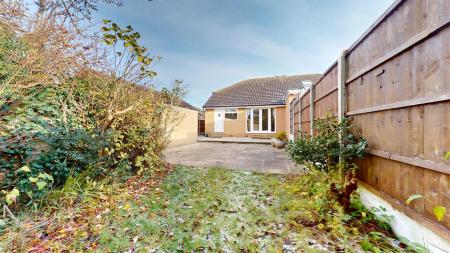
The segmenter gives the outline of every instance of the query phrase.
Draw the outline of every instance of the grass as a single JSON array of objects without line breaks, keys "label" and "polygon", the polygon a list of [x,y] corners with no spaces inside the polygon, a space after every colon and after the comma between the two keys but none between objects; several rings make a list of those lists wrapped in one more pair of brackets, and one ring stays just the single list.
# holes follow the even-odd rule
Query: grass
[{"label": "grass", "polygon": [[[244,251],[258,252],[262,250],[273,252],[277,251],[277,245],[281,246],[284,235],[286,231],[280,228],[282,221],[275,211],[274,195],[268,190],[278,183],[278,178],[243,172],[235,172],[218,169],[194,169],[178,167],[165,181],[160,192],[142,198],[142,204],[149,207],[147,213],[131,217],[125,222],[120,222],[114,225],[119,226],[121,231],[134,231],[133,235],[122,234],[118,237],[114,226],[102,231],[100,249],[105,250],[121,251],[133,247],[139,251],[183,252],[200,251],[206,250],[214,252],[225,251],[229,252]],[[135,244],[131,238],[138,238]]]},{"label": "grass", "polygon": [[[297,177],[261,174],[228,170],[216,168],[204,169],[181,167],[175,168],[168,176],[148,179],[142,178],[129,180],[126,184],[105,186],[106,190],[86,201],[75,202],[58,210],[48,210],[46,214],[32,213],[19,217],[25,222],[20,226],[11,225],[2,232],[0,238],[0,252],[6,252],[10,250],[43,252],[47,251],[136,252],[319,252],[336,251],[347,252],[362,251],[360,244],[366,242],[373,246],[373,242],[365,235],[350,232],[353,228],[328,229],[329,223],[322,222],[313,217],[317,211],[311,203],[316,200],[307,196],[297,187]],[[377,236],[386,237],[382,242],[385,250],[400,251],[400,248],[391,247],[386,243],[392,239],[381,233]],[[46,220],[45,225],[31,230],[25,229]]]}]

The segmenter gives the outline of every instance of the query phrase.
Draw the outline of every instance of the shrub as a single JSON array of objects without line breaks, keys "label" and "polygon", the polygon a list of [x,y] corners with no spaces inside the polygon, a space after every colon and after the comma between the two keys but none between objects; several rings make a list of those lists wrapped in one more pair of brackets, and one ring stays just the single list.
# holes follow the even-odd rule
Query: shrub
[{"label": "shrub", "polygon": [[[350,131],[351,125],[349,119],[346,119],[339,123],[335,118],[328,118],[326,119],[320,119],[315,122],[315,128],[318,134],[313,138],[304,134],[299,138],[288,144],[287,149],[291,159],[298,164],[302,164],[308,162],[312,163],[316,169],[322,170],[326,170],[335,166],[341,161],[346,163],[351,161],[356,158],[362,158],[364,155],[364,150],[367,145],[367,141],[360,137],[353,135]],[[344,133],[341,139],[341,133]]]},{"label": "shrub", "polygon": [[284,131],[277,133],[275,136],[275,138],[282,141],[286,141],[288,140],[286,131]]},{"label": "shrub", "polygon": [[[92,88],[96,86],[88,80],[84,80],[84,85],[68,91],[66,87],[50,88],[37,86],[31,90],[35,96],[25,96],[16,92],[9,99],[17,99],[13,106],[4,107],[4,115],[1,127],[0,172],[4,173],[0,187],[5,196],[16,189],[20,194],[14,198],[18,202],[29,204],[35,203],[50,190],[64,185],[68,177],[75,177],[84,171],[89,170],[91,178],[105,177],[116,168],[127,169],[133,173],[152,172],[162,165],[162,153],[168,143],[169,125],[176,124],[177,114],[171,104],[167,104],[166,97],[174,95],[165,90],[164,95],[155,92],[149,89],[140,88],[136,95],[141,97],[144,101],[137,109],[119,117],[110,124],[107,129],[102,129],[101,103],[108,103],[99,99],[92,101],[83,101],[82,97],[89,96],[89,90],[84,90],[85,86]],[[74,102],[65,102],[66,110],[65,114],[58,109],[63,106],[57,101],[65,92],[70,92]],[[25,173],[19,169],[25,166],[30,169]],[[77,112],[78,103],[82,104],[83,110]],[[37,182],[35,178],[43,179]]]},{"label": "shrub", "polygon": [[356,158],[362,158],[368,142],[362,138],[351,133],[351,125],[349,120],[345,118],[342,122],[338,122],[335,118],[319,119],[315,123],[315,129],[317,133],[313,138],[304,135],[300,138],[288,144],[287,149],[291,159],[298,164],[309,163],[311,168],[322,171],[331,175],[336,175],[335,171],[339,171],[338,176],[339,180],[330,180],[330,191],[334,196],[343,206],[345,211],[350,211],[351,195],[357,187],[356,183],[355,174],[357,167],[353,162]]},{"label": "shrub", "polygon": [[[28,158],[26,164],[21,167],[25,166],[29,169],[28,173],[20,173],[20,169],[18,170],[10,169],[6,174],[1,186],[4,189],[17,188],[21,193],[25,193],[20,200],[25,202],[32,201],[41,197],[49,190],[53,187],[58,187],[62,186],[70,175],[76,175],[90,167],[101,168],[97,166],[101,161],[98,156],[99,147],[105,144],[98,138],[92,138],[90,134],[83,129],[72,130],[70,132],[66,129],[51,129],[50,133],[47,137],[43,145],[45,145],[45,151]],[[36,188],[38,182],[34,178],[40,175],[48,175],[51,179],[51,184]],[[17,164],[10,161],[6,164],[15,166]],[[101,175],[101,171],[97,170],[97,175]],[[25,164],[23,161],[18,164]]]},{"label": "shrub", "polygon": [[[139,45],[140,35],[130,27],[123,29],[110,21],[106,21],[103,29],[105,42],[114,47],[122,45],[122,54],[115,54],[117,65],[104,72],[94,71],[90,62],[79,66],[82,60],[77,61],[71,53],[80,52],[69,44],[57,44],[78,35],[67,30],[54,30],[54,38],[61,36],[61,40],[53,41],[26,29],[17,34],[14,29],[8,30],[0,25],[0,177],[1,203],[19,206],[23,204],[37,206],[51,189],[63,187],[69,179],[78,178],[80,174],[93,180],[100,180],[113,175],[128,175],[138,173],[146,173],[151,174],[162,165],[162,153],[167,145],[172,127],[176,125],[179,119],[178,110],[173,109],[185,93],[180,81],[176,81],[172,88],[157,91],[148,83],[155,74],[150,68],[152,61],[146,48]],[[34,57],[38,55],[43,56],[30,64],[28,57]],[[65,61],[78,63],[75,65],[57,64]],[[58,26],[48,21],[49,29]],[[61,51],[59,46],[66,47]]]}]

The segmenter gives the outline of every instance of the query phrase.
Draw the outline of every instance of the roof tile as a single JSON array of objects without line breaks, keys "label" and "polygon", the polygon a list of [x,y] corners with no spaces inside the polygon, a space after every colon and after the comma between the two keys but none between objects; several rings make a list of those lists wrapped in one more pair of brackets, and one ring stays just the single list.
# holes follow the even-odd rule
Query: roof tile
[{"label": "roof tile", "polygon": [[309,74],[305,75],[281,76],[249,79],[241,81],[237,83],[214,92],[212,94],[203,107],[205,108],[224,107],[252,106],[281,105],[285,103],[285,100],[288,90],[295,90],[303,88],[302,81],[310,81],[313,83],[322,76],[319,74]]}]

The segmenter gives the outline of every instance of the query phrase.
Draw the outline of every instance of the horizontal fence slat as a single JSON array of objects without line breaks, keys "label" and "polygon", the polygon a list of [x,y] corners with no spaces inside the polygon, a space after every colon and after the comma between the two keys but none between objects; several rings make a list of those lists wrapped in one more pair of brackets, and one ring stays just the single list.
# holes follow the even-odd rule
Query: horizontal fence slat
[{"label": "horizontal fence slat", "polygon": [[387,110],[398,109],[408,107],[427,104],[434,103],[449,101],[450,99],[450,94],[443,94],[445,95],[430,96],[418,98],[407,100],[397,102],[368,108],[365,108],[348,112],[345,113],[346,116],[349,116],[362,114],[383,111]]},{"label": "horizontal fence slat", "polygon": [[352,76],[347,79],[346,84],[348,84],[370,71],[400,54],[434,34],[438,32],[450,24],[450,17],[441,23],[433,27],[427,29],[416,35],[403,44],[397,48],[387,53],[382,57],[377,60],[372,64],[364,68]]},{"label": "horizontal fence slat", "polygon": [[427,160],[421,160],[423,159],[409,157],[381,150],[367,149],[366,152],[372,155],[380,157],[387,159],[396,161],[415,166],[443,173],[450,175],[450,166],[442,163],[439,163]]}]

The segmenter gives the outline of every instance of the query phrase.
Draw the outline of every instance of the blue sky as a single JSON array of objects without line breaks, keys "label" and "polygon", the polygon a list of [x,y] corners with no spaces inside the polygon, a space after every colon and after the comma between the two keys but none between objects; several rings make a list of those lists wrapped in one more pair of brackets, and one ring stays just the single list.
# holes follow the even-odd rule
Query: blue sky
[{"label": "blue sky", "polygon": [[96,19],[110,19],[122,26],[130,25],[142,35],[142,43],[155,55],[162,57],[161,61],[156,64],[154,68],[158,75],[155,81],[158,87],[169,86],[174,79],[182,79],[189,90],[186,100],[196,106],[201,107],[208,98],[212,91],[248,78],[306,73],[321,73],[329,67],[343,49],[349,47],[391,4],[393,0],[174,0],[125,0],[124,6],[116,7],[104,4],[100,4]]}]

